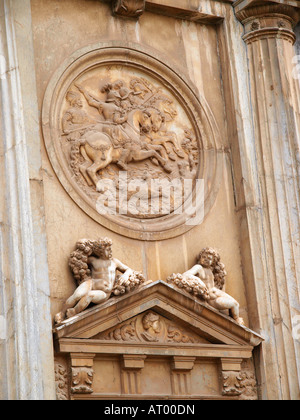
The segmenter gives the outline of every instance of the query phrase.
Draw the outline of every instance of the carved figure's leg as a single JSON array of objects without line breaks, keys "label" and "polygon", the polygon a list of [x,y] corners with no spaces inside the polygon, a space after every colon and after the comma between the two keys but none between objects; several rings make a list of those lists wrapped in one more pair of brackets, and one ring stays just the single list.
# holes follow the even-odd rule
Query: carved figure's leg
[{"label": "carved figure's leg", "polygon": [[81,298],[75,307],[67,310],[67,316],[68,318],[73,316],[83,311],[88,307],[90,303],[93,303],[98,304],[108,299],[109,295],[106,293],[102,291],[90,291],[88,294]]},{"label": "carved figure's leg", "polygon": [[145,160],[145,159],[153,157],[157,159],[160,164],[166,172],[171,173],[172,171],[171,167],[167,165],[167,160],[163,159],[159,153],[154,150],[149,150],[147,151],[140,151],[137,153],[133,155],[133,160],[139,161],[140,160]]},{"label": "carved figure's leg", "polygon": [[55,316],[55,322],[58,323],[62,322],[67,314],[67,317],[70,317],[80,312],[77,312],[74,307],[80,300],[87,296],[92,289],[92,280],[88,280],[84,282],[75,290],[75,291],[72,296],[69,297],[63,307],[62,311]]},{"label": "carved figure's leg", "polygon": [[80,164],[79,169],[84,178],[89,186],[92,186],[93,184],[90,178],[87,173],[87,169],[91,166],[91,163],[87,161],[81,165]]},{"label": "carved figure's leg", "polygon": [[164,160],[167,161],[169,156],[168,155],[168,154],[166,150],[162,145],[158,144],[153,144],[149,146],[151,147],[149,148],[151,148],[159,153]]},{"label": "carved figure's leg", "polygon": [[238,323],[241,325],[245,325],[243,320],[239,315],[239,304],[233,297],[222,291],[218,289],[214,288],[210,291],[210,297],[209,304],[217,309],[221,310],[225,310],[228,309],[232,318]]},{"label": "carved figure's leg", "polygon": [[85,161],[81,166],[80,164],[79,169],[81,173],[90,187],[91,186],[94,184],[91,181],[91,180],[87,173],[87,169],[92,165],[92,162],[89,157],[88,157],[84,147],[83,146],[80,148],[80,152],[83,157],[85,160]]},{"label": "carved figure's leg", "polygon": [[105,168],[107,165],[107,163],[106,162],[102,163],[95,162],[94,164],[87,169],[87,172],[90,177],[93,181],[95,185],[96,187],[98,182],[97,173],[98,171]]},{"label": "carved figure's leg", "polygon": [[128,168],[126,163],[127,163],[129,159],[128,159],[131,152],[129,149],[122,149],[121,155],[120,156],[117,162],[116,162],[118,166],[122,169],[126,171]]},{"label": "carved figure's leg", "polygon": [[240,325],[244,325],[244,320],[239,315],[239,305],[235,300],[235,304],[230,309],[230,313],[233,319]]}]

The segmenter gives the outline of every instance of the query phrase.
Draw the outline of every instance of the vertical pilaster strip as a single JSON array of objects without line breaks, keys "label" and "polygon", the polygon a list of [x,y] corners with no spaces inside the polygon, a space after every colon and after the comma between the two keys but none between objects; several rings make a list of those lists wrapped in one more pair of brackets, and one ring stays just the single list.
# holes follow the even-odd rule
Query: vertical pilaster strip
[{"label": "vertical pilaster strip", "polygon": [[52,342],[46,244],[43,208],[43,191],[41,173],[39,122],[36,93],[34,60],[32,40],[30,0],[2,0],[0,4],[0,53],[2,60],[2,69],[0,83],[0,145],[2,201],[0,211],[0,298],[1,304],[0,315],[5,327],[5,333],[0,339],[1,372],[8,379],[0,384],[0,399],[41,400],[55,398],[53,349]]},{"label": "vertical pilaster strip", "polygon": [[[293,47],[295,36],[292,29],[299,19],[299,8],[269,2],[256,3],[256,7],[237,8],[237,16],[245,28],[244,39],[248,48],[249,70],[257,162],[256,162],[260,188],[263,219],[264,253],[266,264],[266,275],[263,286],[267,299],[263,299],[263,293],[257,293],[257,306],[268,309],[266,314],[260,318],[261,331],[267,340],[263,345],[264,381],[271,383],[278,382],[278,392],[276,397],[280,399],[298,399],[300,395],[299,383],[300,373],[300,344],[292,335],[293,317],[300,314],[299,290],[300,282],[300,192],[299,129],[299,85],[295,85],[292,76],[292,61],[295,54]],[[267,397],[274,398],[275,394],[271,392]]]}]

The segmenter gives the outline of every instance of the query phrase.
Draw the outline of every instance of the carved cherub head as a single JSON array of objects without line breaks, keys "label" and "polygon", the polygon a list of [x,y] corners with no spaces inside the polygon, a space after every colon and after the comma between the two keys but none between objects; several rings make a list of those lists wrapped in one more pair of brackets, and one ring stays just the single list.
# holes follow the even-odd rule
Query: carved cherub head
[{"label": "carved cherub head", "polygon": [[198,264],[202,265],[205,268],[210,268],[214,275],[215,286],[221,290],[223,289],[225,282],[225,278],[227,274],[225,270],[225,266],[220,260],[220,256],[218,252],[212,248],[207,247],[203,249],[200,253],[198,259]]},{"label": "carved cherub head", "polygon": [[142,321],[144,329],[149,331],[151,333],[160,333],[161,330],[160,319],[159,315],[152,312],[149,312],[144,316]]},{"label": "carved cherub head", "polygon": [[94,240],[93,254],[94,254],[101,259],[111,259],[112,257],[112,240],[108,238],[101,238],[95,241]]},{"label": "carved cherub head", "polygon": [[100,238],[96,240],[82,239],[77,242],[75,251],[71,253],[69,260],[69,265],[76,281],[80,284],[89,278],[91,272],[88,263],[88,258],[93,255],[101,259],[112,259],[112,243],[111,239],[107,238]]}]

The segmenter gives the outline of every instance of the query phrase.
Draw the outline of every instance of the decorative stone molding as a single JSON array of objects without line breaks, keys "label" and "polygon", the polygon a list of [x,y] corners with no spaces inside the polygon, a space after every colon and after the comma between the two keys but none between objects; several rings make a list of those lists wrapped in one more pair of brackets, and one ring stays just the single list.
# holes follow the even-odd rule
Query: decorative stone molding
[{"label": "decorative stone molding", "polygon": [[222,372],[223,386],[222,396],[230,396],[232,397],[235,396],[239,396],[241,395],[240,384],[241,379],[240,372],[232,371],[224,371],[226,372]]},{"label": "decorative stone molding", "polygon": [[255,376],[252,371],[222,371],[222,382],[223,386],[222,395],[232,397],[240,397],[237,399],[244,400],[258,400],[257,391],[257,386]]},{"label": "decorative stone molding", "polygon": [[222,393],[223,396],[238,397],[243,400],[257,400],[257,385],[255,375],[253,371],[248,367],[243,366],[243,360],[239,358],[235,359],[231,359],[226,357],[221,359],[222,381],[223,388]]},{"label": "decorative stone molding", "polygon": [[194,333],[177,325],[169,320],[156,313],[148,310],[147,312],[132,319],[128,322],[123,323],[116,328],[111,329],[99,335],[95,338],[110,341],[126,342],[147,343],[166,343],[164,344],[173,343],[198,343],[203,341]]},{"label": "decorative stone molding", "polygon": [[71,353],[71,365],[72,375],[71,394],[89,394],[93,393],[93,387],[92,389],[94,373],[93,368],[93,360],[96,354],[83,353],[85,354],[79,353]]},{"label": "decorative stone molding", "polygon": [[56,399],[59,400],[67,400],[69,399],[68,392],[68,373],[66,367],[61,364],[55,361],[55,375],[56,395]]},{"label": "decorative stone molding", "polygon": [[85,367],[72,367],[72,383],[71,392],[74,394],[78,393],[79,394],[89,394],[93,393],[92,385],[93,379],[93,371],[91,368]]},{"label": "decorative stone molding", "polygon": [[134,18],[136,19],[140,17],[143,13],[145,9],[145,0],[113,0],[112,4],[113,12],[114,15],[120,16],[128,18]]},{"label": "decorative stone molding", "polygon": [[[55,346],[58,354],[70,354],[72,371],[71,398],[75,400],[82,399],[104,399],[108,397],[119,397],[141,395],[146,399],[157,397],[169,398],[173,397],[184,398],[188,396],[195,397],[234,399],[254,399],[253,387],[256,383],[251,368],[253,345],[260,345],[262,338],[245,327],[237,324],[208,305],[201,303],[191,296],[168,285],[161,281],[147,285],[139,291],[114,299],[80,314],[74,320],[68,320],[54,330]],[[168,326],[172,326],[172,331],[178,331],[178,340],[168,342]],[[204,381],[208,381],[206,393],[203,390]],[[133,335],[125,334],[129,325]],[[186,340],[189,335],[199,339]],[[207,377],[213,373],[213,381]],[[181,340],[183,330],[186,338]]]},{"label": "decorative stone molding", "polygon": [[141,371],[144,367],[146,356],[142,355],[132,355],[124,354],[122,358],[121,382],[122,386],[122,390],[123,394],[127,394],[136,395],[141,394]]},{"label": "decorative stone molding", "polygon": [[292,28],[297,24],[300,18],[300,9],[297,7],[293,7],[290,5],[265,1],[257,2],[250,1],[244,6],[245,2],[237,2],[235,5],[236,16],[245,27],[245,34],[244,38],[245,42],[250,43],[258,39],[269,38],[282,38],[294,43],[296,38]]},{"label": "decorative stone molding", "polygon": [[[193,4],[190,0],[163,0],[165,1],[157,0],[108,0],[111,4],[113,15],[125,18],[133,19],[137,19],[146,11],[179,19],[189,20],[195,22],[207,24],[219,24],[224,20],[223,12],[218,8],[213,8],[209,11],[202,11],[197,4]],[[231,0],[225,0],[228,2],[234,2]]]},{"label": "decorative stone molding", "polygon": [[172,371],[171,378],[172,391],[174,395],[190,395],[191,391],[191,372],[194,366],[195,360],[196,362],[196,357],[178,356],[174,356],[171,366]]}]

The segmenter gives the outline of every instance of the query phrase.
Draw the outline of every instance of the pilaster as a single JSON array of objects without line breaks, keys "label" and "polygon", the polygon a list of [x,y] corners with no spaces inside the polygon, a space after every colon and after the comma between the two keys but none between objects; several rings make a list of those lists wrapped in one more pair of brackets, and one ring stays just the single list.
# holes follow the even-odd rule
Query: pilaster
[{"label": "pilaster", "polygon": [[43,207],[43,185],[41,173],[40,143],[33,49],[32,41],[30,0],[2,0],[0,4],[0,52],[1,62],[0,95],[0,183],[1,191],[0,224],[0,399],[35,400],[55,399],[53,349],[52,342],[46,244]]},{"label": "pilaster", "polygon": [[[262,211],[262,230],[264,241],[261,249],[252,249],[253,265],[257,261],[264,261],[265,267],[264,280],[254,276],[252,287],[256,292],[259,324],[266,341],[263,345],[260,363],[262,370],[262,384],[265,391],[265,398],[274,399],[298,399],[300,394],[299,386],[300,370],[300,342],[293,337],[293,319],[300,314],[299,292],[300,270],[300,189],[299,136],[300,112],[299,105],[299,82],[292,78],[295,36],[292,29],[300,19],[300,9],[296,2],[254,1],[249,0],[235,2],[236,17],[243,23],[245,29],[244,40],[247,46],[256,153],[256,161],[251,163],[257,172],[260,191],[260,200]],[[250,235],[252,229],[257,229],[249,223]]]}]

